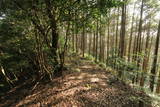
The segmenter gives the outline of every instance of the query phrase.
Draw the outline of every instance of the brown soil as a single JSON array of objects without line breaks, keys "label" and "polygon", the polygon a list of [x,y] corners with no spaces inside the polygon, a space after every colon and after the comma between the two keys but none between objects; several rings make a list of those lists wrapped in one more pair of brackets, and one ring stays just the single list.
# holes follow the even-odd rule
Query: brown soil
[{"label": "brown soil", "polygon": [[82,59],[80,63],[79,61],[77,65],[73,63],[70,66],[73,68],[79,69],[81,71],[68,70],[64,71],[64,76],[60,78],[55,79],[51,82],[41,83],[36,84],[34,87],[30,87],[29,82],[24,86],[20,86],[13,89],[4,96],[0,98],[0,107],[138,107],[143,105],[145,107],[149,107],[149,106],[142,104],[140,99],[142,98],[146,98],[146,95],[144,93],[136,91],[130,87],[131,86],[124,84],[126,83],[120,81],[114,76],[110,73],[94,64],[86,60]]}]

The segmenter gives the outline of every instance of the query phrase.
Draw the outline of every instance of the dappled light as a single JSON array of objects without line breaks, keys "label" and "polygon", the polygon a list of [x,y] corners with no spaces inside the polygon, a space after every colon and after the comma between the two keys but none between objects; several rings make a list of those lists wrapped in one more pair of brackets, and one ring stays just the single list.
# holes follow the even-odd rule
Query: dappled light
[{"label": "dappled light", "polygon": [[160,107],[160,23],[160,0],[0,0],[0,107]]},{"label": "dappled light", "polygon": [[[65,75],[63,78],[58,78],[58,79],[44,85],[42,84],[37,86],[37,88],[33,90],[26,96],[22,99],[18,99],[17,103],[13,101],[18,98],[18,96],[13,98],[7,99],[5,98],[0,100],[8,100],[8,104],[1,104],[1,106],[5,106],[7,105],[19,107],[22,106],[59,106],[68,106],[72,105],[79,106],[119,106],[124,106],[128,104],[134,105],[133,106],[138,104],[137,101],[135,102],[130,99],[132,96],[136,98],[141,97],[143,98],[148,97],[145,94],[141,95],[141,96],[129,86],[124,84],[124,83],[117,80],[113,80],[115,79],[112,75],[112,74],[104,70],[99,70],[99,67],[86,61],[86,63],[78,67],[81,69],[81,72],[68,71],[73,73]],[[94,72],[98,70],[100,72]],[[15,92],[16,91],[11,92],[14,94]],[[22,93],[20,96],[23,97]],[[89,66],[90,68],[89,68],[85,66]],[[93,66],[94,69],[92,69]],[[84,60],[83,63],[85,62]]]}]

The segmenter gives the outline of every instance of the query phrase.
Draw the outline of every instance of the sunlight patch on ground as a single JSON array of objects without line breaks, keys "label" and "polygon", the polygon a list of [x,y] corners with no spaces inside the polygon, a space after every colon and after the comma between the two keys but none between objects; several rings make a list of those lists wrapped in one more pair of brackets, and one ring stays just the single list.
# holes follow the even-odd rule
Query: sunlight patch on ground
[{"label": "sunlight patch on ground", "polygon": [[88,73],[82,73],[76,78],[80,79],[84,79],[87,74]]},{"label": "sunlight patch on ground", "polygon": [[67,79],[71,79],[71,80],[76,78],[77,77],[72,77],[74,76],[70,77]]},{"label": "sunlight patch on ground", "polygon": [[95,82],[93,83],[98,82],[101,80],[98,78],[92,78],[91,77],[90,82]]},{"label": "sunlight patch on ground", "polygon": [[85,65],[80,68],[86,69],[90,69],[94,67],[89,65]]}]

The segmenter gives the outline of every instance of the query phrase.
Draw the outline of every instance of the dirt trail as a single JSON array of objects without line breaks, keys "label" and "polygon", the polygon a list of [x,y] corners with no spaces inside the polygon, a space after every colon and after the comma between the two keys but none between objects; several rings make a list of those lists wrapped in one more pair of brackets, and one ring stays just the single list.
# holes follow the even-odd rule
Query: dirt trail
[{"label": "dirt trail", "polygon": [[136,101],[132,99],[144,97],[141,93],[135,91],[129,86],[122,82],[118,81],[116,77],[112,75],[108,72],[102,69],[96,65],[84,60],[79,65],[73,66],[77,69],[79,69],[77,72],[66,71],[65,75],[61,78],[54,79],[53,81],[45,84],[41,84],[37,86],[34,90],[28,89],[23,89],[17,92],[18,91],[12,92],[11,96],[1,98],[0,102],[0,106],[3,107],[138,107],[140,101]]}]

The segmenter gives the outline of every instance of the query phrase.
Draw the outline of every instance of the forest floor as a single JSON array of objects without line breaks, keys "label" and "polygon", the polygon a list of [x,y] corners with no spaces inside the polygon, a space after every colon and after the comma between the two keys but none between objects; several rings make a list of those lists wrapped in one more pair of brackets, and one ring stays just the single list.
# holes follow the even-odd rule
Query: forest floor
[{"label": "forest floor", "polygon": [[149,107],[151,106],[142,104],[142,101],[147,101],[150,99],[143,92],[135,90],[128,85],[121,81],[117,79],[117,77],[113,75],[109,72],[90,61],[83,58],[79,58],[77,59],[72,59],[71,63],[67,65],[68,69],[64,71],[63,77],[57,78],[50,82],[40,83],[34,86],[29,85],[30,82],[24,84],[20,86],[18,86],[11,90],[5,95],[1,97],[0,98],[0,107],[140,107],[138,106],[145,107]]}]

